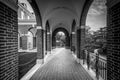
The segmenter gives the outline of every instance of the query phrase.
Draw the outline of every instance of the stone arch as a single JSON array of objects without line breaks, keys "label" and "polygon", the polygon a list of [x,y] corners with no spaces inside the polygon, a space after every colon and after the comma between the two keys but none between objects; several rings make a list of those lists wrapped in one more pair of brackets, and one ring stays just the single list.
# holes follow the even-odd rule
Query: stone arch
[{"label": "stone arch", "polygon": [[33,49],[33,36],[34,36],[33,32],[29,30],[28,32],[28,36],[29,35],[27,39],[28,39],[27,42],[27,49]]},{"label": "stone arch", "polygon": [[70,41],[69,32],[64,28],[58,27],[60,28],[56,28],[52,33],[52,47],[55,47],[56,45],[56,41],[55,43],[56,39],[55,37],[56,35],[59,31],[60,31],[64,32],[66,37],[66,47],[70,47]]},{"label": "stone arch", "polygon": [[35,0],[28,0],[28,1],[33,9],[35,13],[36,18],[37,26],[42,26],[42,19],[40,11]]},{"label": "stone arch", "polygon": [[32,27],[27,30],[31,32],[32,32],[33,36],[33,49],[36,49],[36,42],[37,38],[36,33],[37,35],[37,31],[36,27]]},{"label": "stone arch", "polygon": [[83,7],[82,12],[80,19],[80,24],[79,25],[81,26],[86,24],[86,19],[89,9],[91,5],[94,0],[86,0],[86,1]]},{"label": "stone arch", "polygon": [[86,0],[82,10],[82,13],[81,13],[79,26],[76,31],[77,41],[77,57],[80,58],[81,58],[81,53],[83,52],[81,52],[84,46],[84,42],[85,32],[85,28],[86,20],[89,9],[91,5],[94,0]]},{"label": "stone arch", "polygon": [[30,27],[28,30],[28,32],[31,32],[34,37],[34,33],[30,30],[34,28],[32,27]]},{"label": "stone arch", "polygon": [[36,27],[31,27],[27,30],[31,32],[32,32],[34,38],[35,36],[36,38],[36,34],[37,30]]}]

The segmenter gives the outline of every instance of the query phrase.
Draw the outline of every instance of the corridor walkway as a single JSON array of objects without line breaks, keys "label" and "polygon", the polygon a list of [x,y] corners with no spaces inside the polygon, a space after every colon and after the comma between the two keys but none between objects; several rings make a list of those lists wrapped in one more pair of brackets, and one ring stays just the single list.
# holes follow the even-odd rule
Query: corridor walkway
[{"label": "corridor walkway", "polygon": [[80,64],[78,64],[70,51],[70,50],[63,48],[59,48],[62,49],[58,51],[60,52],[53,53],[56,55],[53,55],[51,59],[49,61],[36,71],[36,73],[32,76],[30,80],[93,80]]}]

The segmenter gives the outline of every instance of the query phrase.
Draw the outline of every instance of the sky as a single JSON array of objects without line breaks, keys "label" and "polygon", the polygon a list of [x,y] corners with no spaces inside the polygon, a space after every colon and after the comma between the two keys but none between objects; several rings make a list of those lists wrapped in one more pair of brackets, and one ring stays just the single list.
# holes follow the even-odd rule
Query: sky
[{"label": "sky", "polygon": [[[106,27],[106,19],[107,21],[106,16],[107,11],[105,3],[106,3],[106,0],[94,0],[94,1],[90,7],[90,9],[89,9],[86,21],[86,25],[89,26],[90,26],[91,30],[94,31],[95,31],[102,27]],[[23,2],[27,4],[28,8],[29,11],[32,12],[33,12],[33,11],[30,5],[27,0],[20,0],[18,1]]]},{"label": "sky", "polygon": [[94,31],[95,31],[102,27],[106,27],[106,19],[107,21],[106,16],[107,11],[105,3],[106,3],[106,0],[94,0],[94,1],[91,6],[88,12],[87,18],[86,21],[86,25],[91,27],[91,30]]}]

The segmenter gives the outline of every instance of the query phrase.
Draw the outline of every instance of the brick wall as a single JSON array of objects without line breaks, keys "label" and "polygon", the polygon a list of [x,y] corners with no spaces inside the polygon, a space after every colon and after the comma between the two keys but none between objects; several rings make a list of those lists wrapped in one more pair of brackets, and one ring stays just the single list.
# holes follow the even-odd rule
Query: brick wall
[{"label": "brick wall", "polygon": [[77,58],[80,58],[81,54],[80,53],[80,47],[81,43],[80,45],[81,39],[80,35],[81,37],[81,29],[79,29],[76,31],[77,34],[76,38],[77,36]]},{"label": "brick wall", "polygon": [[51,48],[50,43],[50,36],[52,35],[48,34],[47,35],[47,51],[50,51]]},{"label": "brick wall", "polygon": [[17,31],[18,33],[17,29],[18,31],[17,18],[17,12],[8,7],[2,3],[0,1],[0,80],[18,80],[18,56],[17,49],[18,45],[17,41],[18,43],[18,38],[17,38],[18,36]]},{"label": "brick wall", "polygon": [[76,45],[76,34],[72,34],[72,46],[76,47],[75,48],[75,50],[77,46]]},{"label": "brick wall", "polygon": [[44,38],[44,30],[42,29],[37,29],[37,39],[36,37],[37,41],[37,59],[43,59],[44,57],[44,42],[43,44]]},{"label": "brick wall", "polygon": [[83,55],[83,51],[85,44],[85,28],[81,28],[81,37],[80,42],[81,40],[80,45],[80,54],[81,54],[80,58],[84,57],[83,56],[82,53]]},{"label": "brick wall", "polygon": [[106,80],[119,80],[120,78],[120,74],[119,76],[120,72],[120,2],[118,3],[112,7],[109,8],[108,6],[108,27],[107,42],[107,48],[108,46],[107,50],[108,48],[107,52],[108,56],[107,57],[108,62],[107,63],[108,79]]},{"label": "brick wall", "polygon": [[36,37],[33,37],[33,47],[35,50],[36,46]]}]

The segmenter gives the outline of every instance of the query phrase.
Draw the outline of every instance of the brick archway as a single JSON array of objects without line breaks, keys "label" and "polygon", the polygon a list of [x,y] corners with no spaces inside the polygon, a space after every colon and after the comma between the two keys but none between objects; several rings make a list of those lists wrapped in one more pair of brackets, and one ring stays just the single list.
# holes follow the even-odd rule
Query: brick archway
[{"label": "brick archway", "polygon": [[36,2],[34,1],[36,0],[28,0],[28,1],[33,9],[33,10],[35,13],[37,24],[37,26],[42,26],[42,19],[41,14]]},{"label": "brick archway", "polygon": [[62,27],[55,29],[52,33],[52,47],[55,47],[56,45],[56,37],[55,37],[58,32],[61,31],[64,33],[65,33],[66,38],[66,42],[65,46],[68,47],[70,47],[70,39],[69,32],[64,28],[60,28]]}]

